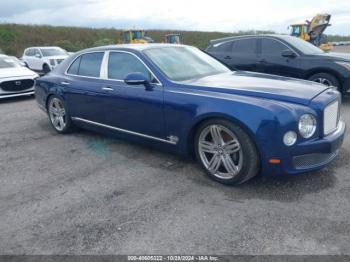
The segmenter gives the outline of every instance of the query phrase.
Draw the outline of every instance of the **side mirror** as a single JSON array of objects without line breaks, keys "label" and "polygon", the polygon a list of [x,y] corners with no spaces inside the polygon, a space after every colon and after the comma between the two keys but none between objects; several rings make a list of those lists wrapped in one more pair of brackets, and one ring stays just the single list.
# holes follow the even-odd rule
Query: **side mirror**
[{"label": "side mirror", "polygon": [[136,73],[130,73],[125,77],[124,82],[129,85],[144,85],[147,91],[148,89],[148,91],[152,90],[152,87],[150,83],[148,78],[143,74],[138,72],[134,72]]},{"label": "side mirror", "polygon": [[283,50],[281,54],[283,57],[290,58],[295,58],[297,55],[294,51],[290,50],[285,50],[284,51]]},{"label": "side mirror", "polygon": [[35,54],[36,59],[37,58],[41,58],[41,55],[37,53],[38,54]]}]

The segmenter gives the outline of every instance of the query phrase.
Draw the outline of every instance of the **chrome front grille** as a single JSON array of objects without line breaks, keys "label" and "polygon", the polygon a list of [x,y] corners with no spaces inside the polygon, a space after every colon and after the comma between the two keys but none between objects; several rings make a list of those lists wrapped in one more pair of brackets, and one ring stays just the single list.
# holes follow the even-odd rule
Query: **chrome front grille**
[{"label": "chrome front grille", "polygon": [[338,99],[327,106],[324,111],[324,125],[323,129],[324,131],[324,135],[328,135],[335,131],[337,128],[339,123],[340,115],[340,102]]}]

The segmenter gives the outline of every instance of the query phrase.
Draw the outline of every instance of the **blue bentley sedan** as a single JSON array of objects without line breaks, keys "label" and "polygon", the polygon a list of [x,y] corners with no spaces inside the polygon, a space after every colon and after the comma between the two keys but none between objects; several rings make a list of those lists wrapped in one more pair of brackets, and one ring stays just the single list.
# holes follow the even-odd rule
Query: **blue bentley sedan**
[{"label": "blue bentley sedan", "polygon": [[184,45],[146,44],[142,45],[115,45],[84,50],[68,58],[53,71],[37,80],[35,91],[38,104],[47,114],[54,129],[60,133],[68,133],[75,126],[135,140],[181,153],[195,156],[208,175],[215,180],[227,184],[239,184],[260,173],[264,175],[279,175],[303,173],[319,169],[331,162],[337,155],[345,133],[345,126],[340,117],[341,98],[339,92],[321,84],[295,79],[242,71],[231,71],[223,64],[196,48]]}]

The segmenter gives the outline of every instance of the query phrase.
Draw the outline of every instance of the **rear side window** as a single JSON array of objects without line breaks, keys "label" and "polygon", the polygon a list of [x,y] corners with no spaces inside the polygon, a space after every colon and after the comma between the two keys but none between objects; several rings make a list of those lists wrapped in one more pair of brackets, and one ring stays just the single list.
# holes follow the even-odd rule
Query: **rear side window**
[{"label": "rear side window", "polygon": [[95,53],[91,53],[82,55],[80,58],[80,63],[78,71],[78,75],[92,77],[100,77],[100,71],[103,58],[104,54],[103,52],[97,52]]},{"label": "rear side window", "polygon": [[78,75],[79,69],[81,58],[81,56],[77,58],[70,67],[68,71],[67,72],[68,74],[77,75]]},{"label": "rear side window", "polygon": [[288,47],[278,41],[272,39],[264,38],[263,37],[261,44],[261,51],[263,55],[273,55],[280,56],[282,52],[289,49]]},{"label": "rear side window", "polygon": [[128,74],[130,73],[134,73],[136,72],[144,74],[151,81],[153,80],[152,77],[151,73],[149,71],[139,59],[132,55],[127,53],[112,52],[109,54],[108,69],[108,78],[110,79],[121,80],[125,79]]},{"label": "rear side window", "polygon": [[252,55],[257,53],[257,42],[256,38],[250,38],[252,39],[247,39],[237,40],[232,42],[232,53],[238,55],[242,56],[243,55]]},{"label": "rear side window", "polygon": [[216,52],[231,52],[232,48],[232,42],[230,41],[231,42],[226,42],[214,45],[214,48],[212,50]]}]

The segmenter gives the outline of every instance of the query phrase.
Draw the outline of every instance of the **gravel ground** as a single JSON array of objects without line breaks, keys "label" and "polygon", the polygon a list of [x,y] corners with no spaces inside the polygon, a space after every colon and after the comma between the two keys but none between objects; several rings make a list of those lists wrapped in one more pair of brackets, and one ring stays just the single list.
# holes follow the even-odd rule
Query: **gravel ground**
[{"label": "gravel ground", "polygon": [[[51,127],[46,116],[38,108],[34,99],[17,99],[0,102],[0,254],[197,254],[350,254],[350,148],[350,136],[347,137],[336,161],[323,170],[315,173],[289,177],[263,179],[259,177],[239,187],[223,186],[208,179],[194,162],[169,154],[124,141],[109,138],[83,130],[69,135],[58,135]],[[350,127],[350,97],[343,104],[343,118]]]},{"label": "gravel ground", "polygon": [[347,46],[334,46],[333,52],[349,53],[350,53],[350,45],[345,45]]}]

